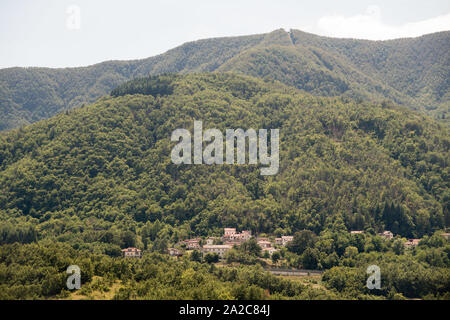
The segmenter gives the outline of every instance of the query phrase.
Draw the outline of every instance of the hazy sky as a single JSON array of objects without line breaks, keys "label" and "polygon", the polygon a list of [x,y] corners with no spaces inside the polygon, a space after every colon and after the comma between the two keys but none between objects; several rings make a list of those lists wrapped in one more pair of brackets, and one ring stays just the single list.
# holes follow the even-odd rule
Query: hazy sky
[{"label": "hazy sky", "polygon": [[107,60],[146,58],[166,51],[185,42],[204,38],[264,33],[280,28],[302,30],[322,35],[371,39],[376,40],[415,36],[450,29],[450,0],[386,0],[323,1],[265,0],[191,0],[187,1],[161,0],[150,0],[146,1],[130,0],[115,1],[108,0],[0,0],[0,68],[15,66],[36,66],[63,67],[88,65]]}]

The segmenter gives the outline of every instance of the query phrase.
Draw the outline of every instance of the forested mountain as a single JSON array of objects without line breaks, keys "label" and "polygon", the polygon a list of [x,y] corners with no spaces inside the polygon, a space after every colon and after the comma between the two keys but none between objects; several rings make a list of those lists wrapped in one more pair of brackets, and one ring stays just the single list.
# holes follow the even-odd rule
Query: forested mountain
[{"label": "forested mountain", "polygon": [[[220,234],[221,228],[231,225],[256,232],[287,234],[304,229],[320,232],[338,220],[347,230],[371,228],[379,231],[387,229],[406,237],[423,236],[448,225],[450,200],[448,163],[450,142],[447,127],[405,108],[373,103],[355,103],[352,99],[315,97],[277,82],[232,74],[209,73],[186,75],[165,75],[149,79],[138,79],[123,85],[91,105],[76,109],[26,127],[10,131],[0,136],[0,218],[11,223],[8,232],[30,233],[38,238],[50,237],[62,241],[98,242],[109,231],[111,237],[124,231],[140,235],[143,243],[149,243],[156,238],[145,229],[157,223],[159,230],[167,230],[158,237],[174,240],[193,234],[202,235]],[[202,120],[204,129],[217,128],[225,132],[225,128],[280,128],[280,170],[276,176],[262,177],[256,165],[174,165],[170,159],[170,151],[175,144],[170,141],[171,132],[178,127],[192,130],[194,120]]]},{"label": "forested mountain", "polygon": [[172,72],[205,72],[234,71],[261,78],[274,79],[316,95],[353,97],[357,99],[378,101],[389,100],[429,114],[438,119],[444,119],[449,110],[450,98],[449,82],[450,74],[450,32],[441,32],[416,38],[385,41],[374,41],[328,38],[293,30],[289,32],[278,30],[267,34],[247,36],[209,39],[186,43],[163,54],[142,60],[106,62],[87,67],[58,69],[40,68],[9,68],[0,70],[0,130],[9,129],[50,117],[59,112],[92,102],[126,80],[137,77]]},{"label": "forested mountain", "polygon": [[[450,140],[447,126],[406,108],[387,103],[359,102],[346,97],[317,97],[277,81],[230,73],[182,74],[168,74],[136,79],[122,84],[92,104],[62,113],[46,120],[0,134],[0,299],[68,298],[71,294],[66,287],[66,266],[76,264],[82,269],[82,289],[73,294],[94,298],[93,292],[109,292],[112,299],[393,299],[414,298],[449,299],[449,243],[439,233],[450,224],[449,159]],[[171,150],[176,143],[170,141],[172,130],[179,128],[193,129],[193,120],[203,120],[203,129],[216,128],[224,132],[226,128],[280,129],[280,171],[275,176],[261,176],[258,165],[176,165],[171,162]],[[260,256],[231,248],[240,262],[239,266],[227,265],[219,268],[191,255],[175,261],[165,253],[168,246],[188,237],[219,235],[226,226],[274,235],[295,234],[292,246],[280,249],[285,266],[326,270],[320,284],[309,285],[273,276],[263,270]],[[374,292],[366,288],[366,267],[375,263],[383,269],[383,288]],[[122,259],[120,248],[139,247],[145,251],[143,259]],[[419,247],[406,253],[401,237],[423,237]],[[386,229],[393,231],[397,239],[388,242],[375,234]],[[365,234],[351,234],[349,230],[366,230]]]}]

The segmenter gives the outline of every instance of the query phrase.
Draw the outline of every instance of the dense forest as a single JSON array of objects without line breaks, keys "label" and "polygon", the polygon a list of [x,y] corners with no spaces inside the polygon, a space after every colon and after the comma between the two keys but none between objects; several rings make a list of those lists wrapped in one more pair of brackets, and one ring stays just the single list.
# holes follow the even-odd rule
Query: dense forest
[{"label": "dense forest", "polygon": [[[364,242],[364,235],[351,236],[344,252],[339,254],[332,250],[333,239],[339,241],[331,230],[309,243],[300,256],[287,250],[281,253],[288,260],[299,259],[304,266],[313,267],[318,260],[327,269],[320,280],[313,279],[305,283],[275,276],[265,271],[261,263],[249,264],[245,262],[229,266],[221,266],[189,256],[177,259],[153,250],[140,259],[125,259],[80,248],[75,248],[69,244],[44,240],[30,244],[17,243],[0,246],[0,299],[70,299],[74,298],[89,299],[104,298],[121,300],[126,299],[220,299],[228,300],[298,299],[310,300],[315,299],[392,299],[396,300],[410,298],[437,299],[449,299],[449,245],[438,235],[429,238],[412,252],[401,252],[403,245],[397,247],[398,241],[388,248],[383,240],[372,237],[367,238],[366,247],[358,254],[359,244]],[[382,287],[378,290],[369,290],[366,286],[366,267],[376,262],[382,270]],[[66,267],[74,263],[81,268],[81,290],[70,292],[66,286]]]},{"label": "dense forest", "polygon": [[[84,275],[85,290],[108,288],[118,280],[122,285],[113,298],[261,299],[266,298],[324,299],[421,298],[448,298],[450,245],[438,234],[450,225],[449,158],[450,141],[448,127],[425,116],[388,102],[362,102],[346,97],[317,97],[272,79],[260,79],[232,73],[200,73],[187,75],[169,74],[136,79],[122,84],[94,103],[0,135],[0,268],[1,298],[22,298],[65,297],[65,270],[68,264],[77,264],[90,271]],[[179,127],[193,131],[193,120],[202,120],[204,128],[280,129],[280,170],[276,176],[260,176],[258,165],[174,165],[170,159],[170,152],[175,143],[170,141],[171,132]],[[187,257],[177,262],[162,253],[173,243],[194,236],[220,236],[226,226],[251,230],[254,234],[295,235],[293,243],[280,253],[285,266],[324,270],[324,287],[316,288],[268,275],[259,267],[260,252],[244,253],[234,248],[227,258],[236,267],[218,267],[205,261],[193,261]],[[386,286],[375,294],[365,288],[365,267],[375,261],[384,267]],[[141,261],[119,259],[121,248],[136,246],[148,252]],[[424,238],[417,249],[405,251],[401,238]],[[383,241],[376,233],[389,229],[398,237],[392,242]],[[366,230],[364,235],[349,234],[350,230]],[[400,274],[406,268],[412,271]]]},{"label": "dense forest", "polygon": [[132,78],[171,72],[213,72],[234,71],[261,78],[277,80],[318,96],[343,97],[380,102],[387,100],[418,110],[446,123],[450,105],[449,86],[450,67],[449,63],[450,41],[450,32],[442,32],[409,39],[378,41],[327,38],[295,30],[287,32],[281,29],[265,34],[247,36],[209,39],[186,43],[163,54],[142,60],[105,62],[87,67],[58,69],[42,68],[9,68],[0,70],[0,130],[8,130],[50,117],[60,112],[87,104],[108,93],[118,85]]}]

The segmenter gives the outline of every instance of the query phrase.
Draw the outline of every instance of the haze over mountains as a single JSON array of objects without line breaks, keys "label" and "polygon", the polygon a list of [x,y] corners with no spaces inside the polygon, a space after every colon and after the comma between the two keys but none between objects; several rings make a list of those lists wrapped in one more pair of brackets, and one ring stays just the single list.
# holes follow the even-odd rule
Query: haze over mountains
[{"label": "haze over mountains", "polygon": [[414,38],[383,41],[376,41],[327,38],[295,30],[288,32],[281,29],[266,34],[201,40],[184,44],[157,56],[141,60],[105,62],[88,67],[56,69],[44,68],[9,68],[0,70],[0,130],[7,130],[50,117],[62,111],[74,108],[94,101],[99,97],[109,93],[111,89],[131,78],[174,72],[238,72],[256,77],[274,79],[319,96],[341,96],[380,102],[387,100],[430,115],[435,118],[446,122],[450,104],[449,80],[450,76],[450,32],[441,32]]}]

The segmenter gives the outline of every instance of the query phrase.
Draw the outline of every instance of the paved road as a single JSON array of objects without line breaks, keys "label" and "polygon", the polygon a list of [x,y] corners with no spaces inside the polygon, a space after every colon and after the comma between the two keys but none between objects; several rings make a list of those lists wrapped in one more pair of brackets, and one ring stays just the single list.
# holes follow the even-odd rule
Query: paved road
[{"label": "paved road", "polygon": [[265,270],[275,275],[294,276],[303,276],[314,275],[318,275],[323,273],[323,271],[316,270],[296,269],[267,269]]}]

